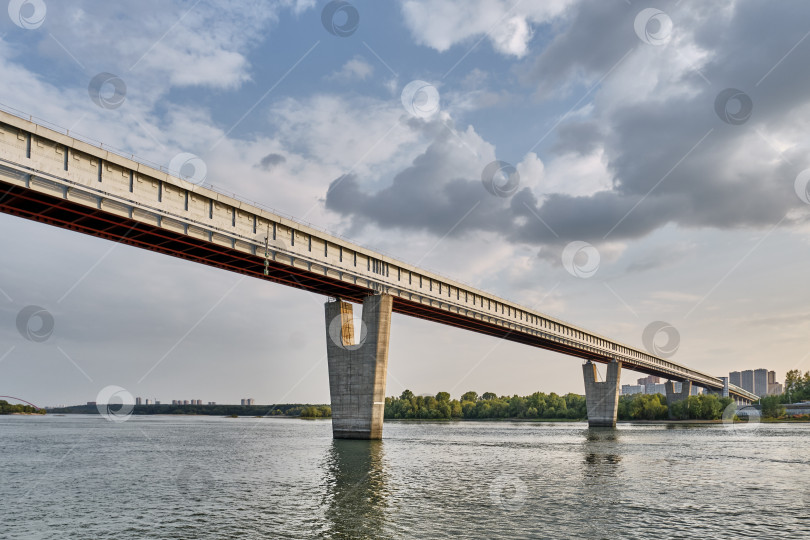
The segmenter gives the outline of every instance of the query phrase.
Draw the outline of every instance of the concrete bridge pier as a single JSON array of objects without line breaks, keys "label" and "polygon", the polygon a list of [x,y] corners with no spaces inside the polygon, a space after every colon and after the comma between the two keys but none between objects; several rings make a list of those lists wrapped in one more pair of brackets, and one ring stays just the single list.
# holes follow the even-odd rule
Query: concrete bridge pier
[{"label": "concrete bridge pier", "polygon": [[590,427],[616,427],[618,401],[620,392],[621,362],[614,360],[607,365],[606,380],[601,382],[597,380],[596,366],[590,360],[583,364],[588,422]]},{"label": "concrete bridge pier", "polygon": [[692,385],[691,381],[683,381],[681,384],[681,390],[679,393],[675,391],[675,382],[671,381],[667,381],[665,385],[667,405],[669,410],[668,415],[670,419],[673,419],[672,406],[676,403],[686,399],[691,395],[691,391]]},{"label": "concrete bridge pier", "polygon": [[339,299],[325,303],[325,316],[327,340],[327,350],[331,403],[333,439],[381,439],[382,435],[390,329],[393,300],[390,295],[377,294],[368,297],[363,301],[362,322],[357,343],[352,317],[353,305]]}]

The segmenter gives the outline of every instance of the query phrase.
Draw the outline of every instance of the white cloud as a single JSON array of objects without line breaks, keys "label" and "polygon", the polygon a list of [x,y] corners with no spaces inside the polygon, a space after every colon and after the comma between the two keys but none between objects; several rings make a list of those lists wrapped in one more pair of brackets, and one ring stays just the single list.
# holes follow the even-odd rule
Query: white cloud
[{"label": "white cloud", "polygon": [[532,26],[547,23],[559,16],[572,1],[568,0],[559,0],[539,2],[515,2],[502,0],[402,0],[402,11],[406,24],[417,43],[428,46],[442,52],[459,43],[474,43],[474,39],[480,36],[486,36],[494,48],[502,54],[519,57],[524,56],[528,50],[528,44],[532,36]]},{"label": "white cloud", "polygon": [[529,187],[536,191],[542,190],[545,177],[545,166],[543,162],[534,152],[530,152],[525,156],[521,162],[516,165],[520,178],[520,187]]},{"label": "white cloud", "polygon": [[374,67],[370,64],[362,57],[358,55],[346,62],[340,69],[329,76],[330,79],[340,81],[365,80],[374,73]]},{"label": "white cloud", "polygon": [[89,76],[101,71],[114,73],[127,81],[137,78],[149,80],[140,93],[156,99],[172,87],[199,86],[221,89],[236,88],[250,78],[247,55],[263,38],[271,26],[278,22],[281,11],[288,8],[297,14],[315,4],[310,1],[286,1],[269,3],[256,0],[234,3],[216,3],[200,2],[192,4],[176,1],[143,0],[137,4],[112,2],[102,3],[85,1],[49,5],[48,20],[64,20],[70,23],[49,26],[53,39],[46,33],[41,33],[42,48],[47,54],[65,63],[75,63],[62,47],[68,50],[78,63],[84,65]]},{"label": "white cloud", "polygon": [[554,193],[575,196],[588,196],[600,191],[612,189],[612,175],[607,168],[607,160],[603,148],[599,147],[588,155],[583,156],[573,153],[569,153],[553,158],[546,165],[543,185],[533,191],[538,195]]},{"label": "white cloud", "polygon": [[515,16],[507,19],[494,27],[490,35],[490,39],[496,49],[503,54],[520,57],[524,56],[527,52],[528,43],[532,35],[532,31],[526,18],[519,16]]}]

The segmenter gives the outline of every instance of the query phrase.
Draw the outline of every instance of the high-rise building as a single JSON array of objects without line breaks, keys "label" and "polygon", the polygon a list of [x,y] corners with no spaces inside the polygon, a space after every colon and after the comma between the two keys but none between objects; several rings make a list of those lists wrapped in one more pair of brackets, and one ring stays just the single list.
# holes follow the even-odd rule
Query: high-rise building
[{"label": "high-rise building", "polygon": [[187,405],[191,404],[189,402],[189,400],[183,400],[183,405]]},{"label": "high-rise building", "polygon": [[660,383],[660,378],[661,377],[649,375],[651,376],[644,377],[637,380],[637,384],[642,386],[650,384],[656,384]]},{"label": "high-rise building", "polygon": [[630,395],[635,394],[644,393],[644,385],[622,385],[621,390],[621,395]]},{"label": "high-rise building", "polygon": [[161,403],[161,401],[157,400],[155,400],[154,404],[156,405],[160,405]]},{"label": "high-rise building", "polygon": [[241,398],[241,405],[243,406],[247,404],[246,402],[247,400],[243,398],[242,400]]},{"label": "high-rise building", "polygon": [[135,400],[135,405],[142,405],[142,398],[140,397],[136,397]]},{"label": "high-rise building", "polygon": [[768,373],[767,369],[759,369],[754,370],[754,388],[753,392],[759,396],[764,396],[768,394]]},{"label": "high-rise building", "polygon": [[741,375],[739,371],[729,372],[729,383],[736,386],[741,387]]},{"label": "high-rise building", "polygon": [[783,389],[782,385],[776,381],[776,375],[775,371],[768,371],[768,385],[767,383],[768,390],[768,395],[778,395],[783,393]]},{"label": "high-rise building", "polygon": [[148,398],[145,399],[145,404],[147,405],[151,405],[153,401]]},{"label": "high-rise building", "polygon": [[178,403],[178,401],[176,400],[172,400],[172,405],[177,405]]},{"label": "high-rise building", "polygon": [[[666,392],[665,384],[661,383],[649,383],[643,386],[645,387],[644,393],[649,394],[665,394]],[[658,379],[658,377],[655,378]]]},{"label": "high-rise building", "polygon": [[208,402],[208,405],[216,405],[216,402]]},{"label": "high-rise building", "polygon": [[740,387],[749,392],[754,392],[754,374],[753,370],[746,370],[741,372],[741,381]]}]

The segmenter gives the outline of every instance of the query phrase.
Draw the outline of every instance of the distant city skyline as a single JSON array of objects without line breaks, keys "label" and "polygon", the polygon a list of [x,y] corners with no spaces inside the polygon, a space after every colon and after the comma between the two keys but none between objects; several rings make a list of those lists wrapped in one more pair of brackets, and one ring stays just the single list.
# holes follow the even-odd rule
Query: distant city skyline
[{"label": "distant city skyline", "polygon": [[761,396],[780,394],[783,392],[783,385],[777,381],[776,375],[776,371],[761,368],[747,370],[730,372],[728,376],[729,383],[740,387]]}]

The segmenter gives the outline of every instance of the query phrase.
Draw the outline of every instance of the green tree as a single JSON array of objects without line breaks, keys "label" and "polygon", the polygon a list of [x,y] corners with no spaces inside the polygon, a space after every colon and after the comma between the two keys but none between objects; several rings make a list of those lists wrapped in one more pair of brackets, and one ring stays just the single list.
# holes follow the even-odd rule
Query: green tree
[{"label": "green tree", "polygon": [[761,413],[763,417],[774,418],[778,418],[784,416],[786,413],[786,409],[780,401],[780,396],[774,395],[761,398],[760,402],[761,406]]},{"label": "green tree", "polygon": [[528,408],[526,399],[519,396],[515,395],[509,399],[508,412],[508,417],[519,418],[523,418]]},{"label": "green tree", "polygon": [[468,401],[474,402],[478,401],[478,396],[477,392],[471,391],[470,391],[463,393],[460,399],[461,402]]},{"label": "green tree", "polygon": [[449,393],[447,392],[439,392],[435,397],[435,399],[439,402],[449,402],[451,397]]},{"label": "green tree", "polygon": [[462,414],[464,418],[476,418],[476,402],[472,401],[465,401],[467,400],[461,402]]}]

